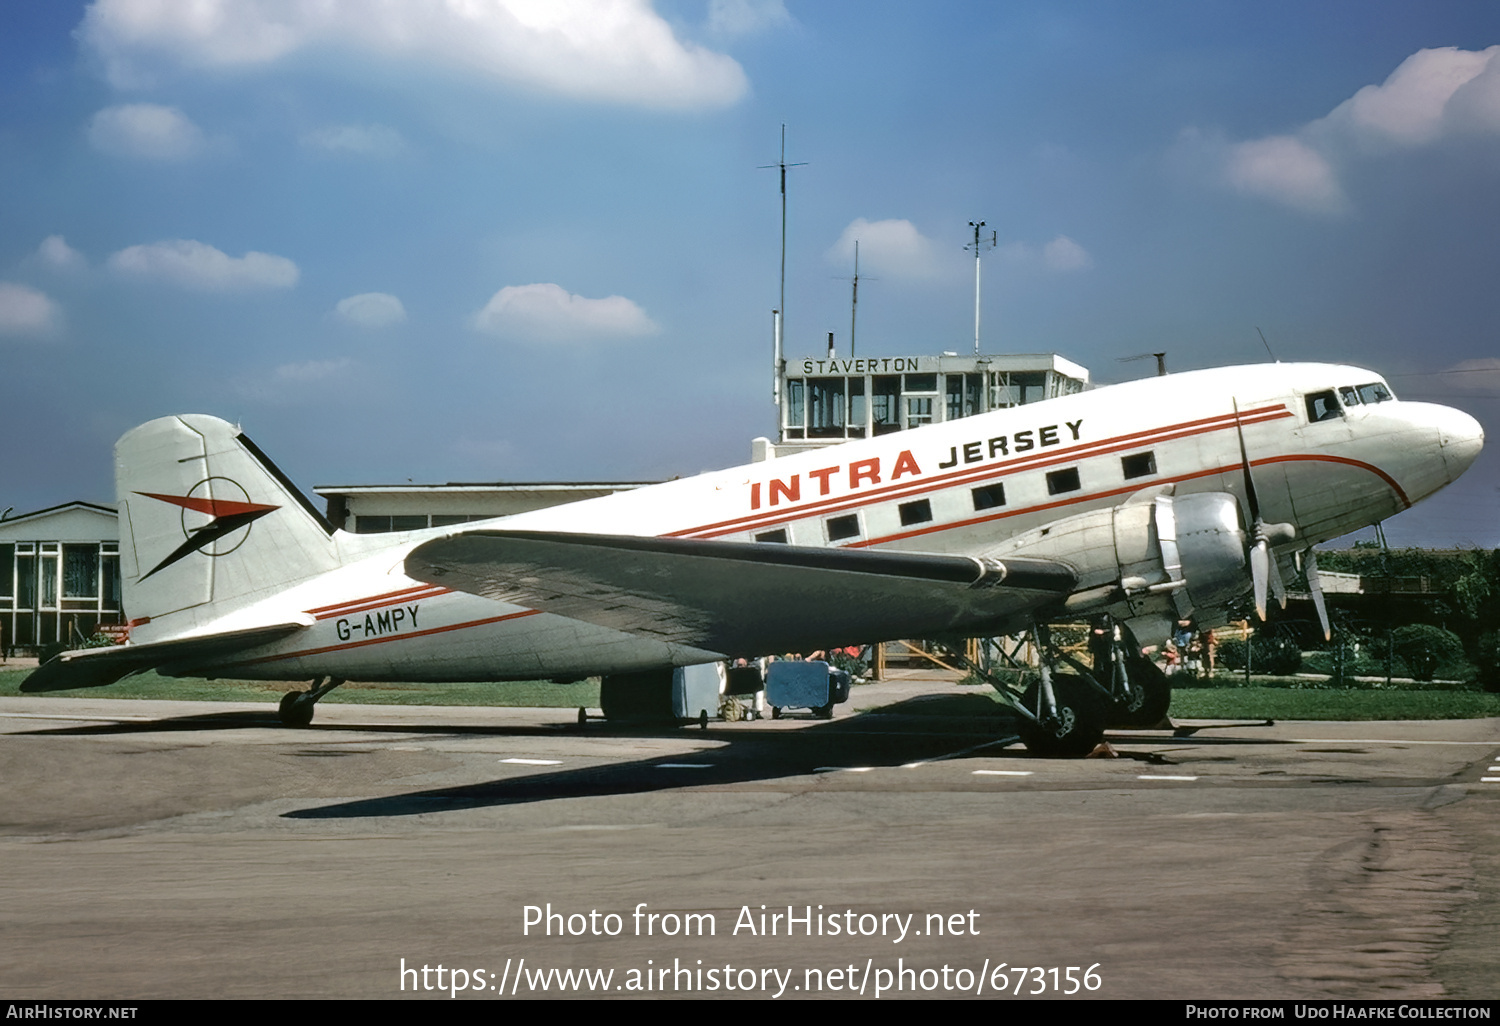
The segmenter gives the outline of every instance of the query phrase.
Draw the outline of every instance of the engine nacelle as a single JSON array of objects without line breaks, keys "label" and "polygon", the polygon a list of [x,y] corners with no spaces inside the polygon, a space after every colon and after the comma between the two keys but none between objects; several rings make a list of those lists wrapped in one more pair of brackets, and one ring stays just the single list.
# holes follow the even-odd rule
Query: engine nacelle
[{"label": "engine nacelle", "polygon": [[1252,580],[1248,560],[1248,535],[1239,501],[1230,493],[1210,492],[1176,496],[1168,495],[1074,516],[1013,538],[986,555],[1000,559],[1020,555],[1051,559],[1071,566],[1079,575],[1079,587],[1066,603],[1068,611],[1082,616],[1108,613],[1127,622],[1143,644],[1161,643],[1170,635],[1174,621],[1194,616],[1202,627],[1227,622],[1227,606],[1250,591]]}]

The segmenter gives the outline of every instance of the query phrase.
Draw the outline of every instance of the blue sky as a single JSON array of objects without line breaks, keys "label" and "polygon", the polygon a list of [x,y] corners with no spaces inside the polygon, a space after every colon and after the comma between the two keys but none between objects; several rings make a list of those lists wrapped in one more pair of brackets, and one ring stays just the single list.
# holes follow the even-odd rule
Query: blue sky
[{"label": "blue sky", "polygon": [[[1401,396],[1450,401],[1494,429],[1500,406],[1500,48],[1500,7],[1488,2],[854,3],[751,0],[400,2],[261,0],[11,0],[0,11],[0,428],[6,442],[0,508],[112,499],[110,446],[128,427],[163,414],[205,411],[235,420],[306,489],[316,484],[665,477],[744,462],[752,436],[770,433],[770,310],[777,305],[779,210],[774,163],[785,123],[791,187],[786,311],[789,355],[817,352],[831,329],[846,348],[852,238],[861,239],[860,355],[927,353],[973,345],[968,221],[985,219],[999,237],[983,268],[986,350],[1061,353],[1108,382],[1151,372],[1122,358],[1165,348],[1173,370],[1265,360],[1259,326],[1279,358],[1358,362],[1387,374]],[[1392,543],[1500,545],[1500,458],[1489,452],[1456,487],[1388,524]]]}]

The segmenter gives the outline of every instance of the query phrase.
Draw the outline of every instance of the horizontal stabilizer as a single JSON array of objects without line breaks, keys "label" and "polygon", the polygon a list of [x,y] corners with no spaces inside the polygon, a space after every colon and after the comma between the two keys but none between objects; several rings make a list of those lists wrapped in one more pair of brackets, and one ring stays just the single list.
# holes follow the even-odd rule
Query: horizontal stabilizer
[{"label": "horizontal stabilizer", "polygon": [[68,651],[48,661],[27,677],[20,686],[20,691],[28,693],[106,686],[136,672],[159,668],[184,669],[281,639],[306,628],[303,623],[286,623],[211,635],[182,638],[150,643]]},{"label": "horizontal stabilizer", "polygon": [[1074,570],[1058,562],[1032,558],[985,560],[961,556],[645,537],[541,532],[477,531],[440,538],[417,546],[405,559],[405,573],[415,579],[647,637],[736,656],[805,651],[828,646],[955,633],[981,634],[1062,600],[1077,584]]}]

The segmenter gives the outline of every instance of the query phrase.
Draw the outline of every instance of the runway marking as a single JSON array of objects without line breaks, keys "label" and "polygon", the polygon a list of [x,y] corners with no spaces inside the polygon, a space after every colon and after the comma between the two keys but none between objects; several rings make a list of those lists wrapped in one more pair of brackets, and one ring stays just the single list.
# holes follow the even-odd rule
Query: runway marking
[{"label": "runway marking", "polygon": [[109,715],[99,716],[51,714],[0,713],[0,718],[12,719],[64,720],[78,722],[98,722],[103,723],[120,721],[147,722],[162,718],[157,716],[125,715]]},{"label": "runway marking", "polygon": [[501,763],[523,765],[546,766],[562,765],[562,760],[551,760],[520,758],[506,758],[499,760]]},{"label": "runway marking", "polygon": [[1144,775],[1138,775],[1135,779],[1142,780],[1188,781],[1195,781],[1199,779],[1197,776],[1185,775],[1164,775],[1146,774]]},{"label": "runway marking", "polygon": [[973,775],[1013,776],[1018,777],[1032,776],[1034,771],[998,770],[988,770],[982,769],[972,771]]},{"label": "runway marking", "polygon": [[1489,782],[1500,783],[1500,777],[1481,777],[1479,782]]},{"label": "runway marking", "polygon": [[700,763],[660,763],[654,768],[663,769],[697,769],[712,768],[714,764]]},{"label": "runway marking", "polygon": [[824,766],[815,768],[814,772],[818,773],[831,772],[847,772],[862,773],[871,771],[876,767],[852,767]]},{"label": "runway marking", "polygon": [[1493,746],[1493,741],[1414,740],[1410,739],[1367,739],[1345,738],[1292,738],[1287,740],[1294,743],[1321,743],[1366,744],[1423,745]]}]

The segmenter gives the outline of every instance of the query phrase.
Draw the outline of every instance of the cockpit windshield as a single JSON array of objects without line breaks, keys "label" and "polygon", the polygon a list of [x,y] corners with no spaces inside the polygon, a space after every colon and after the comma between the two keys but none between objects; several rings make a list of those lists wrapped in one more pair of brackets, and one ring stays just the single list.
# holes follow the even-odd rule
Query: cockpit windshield
[{"label": "cockpit windshield", "polygon": [[1370,404],[1393,400],[1394,396],[1383,382],[1373,382],[1358,386],[1358,395],[1363,403]]}]

